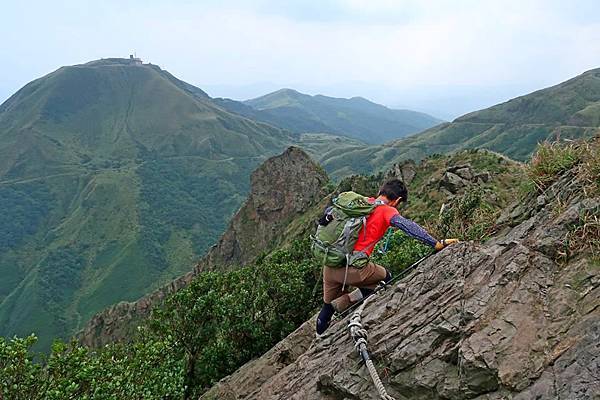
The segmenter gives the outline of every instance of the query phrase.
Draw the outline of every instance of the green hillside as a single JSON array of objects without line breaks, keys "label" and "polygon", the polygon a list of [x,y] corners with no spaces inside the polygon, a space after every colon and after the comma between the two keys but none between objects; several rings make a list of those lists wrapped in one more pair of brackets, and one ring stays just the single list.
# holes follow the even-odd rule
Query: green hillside
[{"label": "green hillside", "polygon": [[25,86],[0,106],[0,230],[0,335],[26,335],[34,331],[40,337],[39,348],[48,348],[52,339],[73,333],[95,313],[107,306],[123,300],[133,300],[191,269],[194,263],[216,240],[247,193],[250,173],[265,158],[281,152],[289,143],[298,139],[288,132],[234,115],[214,105],[205,93],[153,65],[134,66],[124,59],[105,59],[81,65],[64,67]]},{"label": "green hillside", "polygon": [[366,173],[384,169],[400,159],[421,159],[428,155],[436,153],[445,153],[468,148],[484,148],[499,152],[517,160],[524,161],[528,159],[535,149],[537,144],[546,140],[583,138],[591,137],[600,132],[600,69],[593,69],[558,85],[535,92],[486,109],[465,115],[450,123],[441,124],[426,131],[415,135],[378,146],[362,146],[349,151],[332,152],[321,160],[325,169],[333,176],[341,176],[353,173]]},{"label": "green hillside", "polygon": [[311,96],[289,89],[283,89],[242,103],[227,99],[215,99],[221,106],[230,111],[261,121],[284,128],[296,133],[317,132],[347,136],[368,143],[382,143],[424,130],[438,124],[442,121],[423,113],[407,110],[394,110],[359,97],[354,97],[349,99],[328,97],[321,95]]}]

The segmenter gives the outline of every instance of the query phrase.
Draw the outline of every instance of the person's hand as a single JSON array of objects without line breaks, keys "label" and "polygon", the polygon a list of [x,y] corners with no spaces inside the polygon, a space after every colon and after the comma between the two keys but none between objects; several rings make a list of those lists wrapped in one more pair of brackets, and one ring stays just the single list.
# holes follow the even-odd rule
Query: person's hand
[{"label": "person's hand", "polygon": [[438,251],[439,251],[448,246],[460,242],[458,241],[460,240],[452,238],[454,239],[442,239],[442,240],[437,242],[435,246],[435,250]]}]

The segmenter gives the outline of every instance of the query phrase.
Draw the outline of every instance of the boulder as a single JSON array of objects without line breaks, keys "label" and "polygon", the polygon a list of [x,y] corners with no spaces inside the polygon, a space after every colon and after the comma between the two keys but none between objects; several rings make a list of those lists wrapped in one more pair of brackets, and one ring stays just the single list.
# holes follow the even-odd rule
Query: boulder
[{"label": "boulder", "polygon": [[452,194],[456,194],[468,184],[464,179],[452,172],[447,171],[444,174],[442,179],[439,184],[441,189],[445,189]]},{"label": "boulder", "polygon": [[457,175],[463,179],[469,181],[473,180],[474,176],[471,167],[462,167],[464,168],[457,169],[453,172]]},{"label": "boulder", "polygon": [[406,185],[410,185],[410,183],[415,179],[417,169],[415,161],[411,160],[408,160],[400,164],[394,164],[393,168],[386,174],[386,179],[393,178],[397,178],[402,180]]},{"label": "boulder", "polygon": [[474,181],[481,184],[482,183],[487,183],[491,181],[492,177],[489,171],[484,171],[483,172],[476,174],[473,178]]}]

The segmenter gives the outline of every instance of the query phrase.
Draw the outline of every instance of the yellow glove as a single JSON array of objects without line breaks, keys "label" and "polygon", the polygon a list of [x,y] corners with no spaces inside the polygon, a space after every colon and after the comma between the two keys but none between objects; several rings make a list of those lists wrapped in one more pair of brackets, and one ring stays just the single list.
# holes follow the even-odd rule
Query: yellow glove
[{"label": "yellow glove", "polygon": [[448,246],[452,244],[459,243],[459,240],[457,239],[442,239],[442,240],[437,242],[435,246],[435,250],[438,251],[439,251]]}]

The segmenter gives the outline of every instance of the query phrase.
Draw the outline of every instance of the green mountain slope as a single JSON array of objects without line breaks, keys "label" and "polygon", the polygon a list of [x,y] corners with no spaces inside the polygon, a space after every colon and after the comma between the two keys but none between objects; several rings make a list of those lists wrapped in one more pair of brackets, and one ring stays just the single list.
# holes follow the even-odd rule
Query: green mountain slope
[{"label": "green mountain slope", "polygon": [[290,143],[298,139],[288,132],[234,115],[214,105],[205,93],[153,65],[134,66],[124,59],[106,59],[82,65],[64,67],[27,85],[0,106],[0,241],[0,335],[28,334],[34,331],[40,336],[40,348],[47,348],[52,338],[72,334],[95,313],[107,306],[123,300],[133,300],[191,269],[194,263],[216,240],[247,193],[250,173],[265,158],[281,152]]},{"label": "green mountain slope", "polygon": [[230,111],[284,128],[296,133],[317,132],[334,134],[346,136],[370,143],[381,143],[424,130],[438,124],[442,121],[423,113],[407,110],[394,110],[359,97],[354,97],[349,99],[328,97],[321,95],[311,96],[289,89],[283,89],[242,103],[227,99],[216,99],[219,104]]},{"label": "green mountain slope", "polygon": [[365,146],[342,152],[332,153],[321,160],[325,169],[334,176],[341,176],[352,173],[366,173],[387,168],[399,159],[421,159],[430,154],[443,153],[470,148],[484,148],[499,152],[520,161],[527,160],[539,142],[556,139],[570,139],[591,137],[600,132],[600,69],[593,69],[561,84],[532,93],[489,108],[462,116],[451,123],[442,124],[418,134],[378,146]]}]

